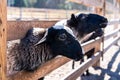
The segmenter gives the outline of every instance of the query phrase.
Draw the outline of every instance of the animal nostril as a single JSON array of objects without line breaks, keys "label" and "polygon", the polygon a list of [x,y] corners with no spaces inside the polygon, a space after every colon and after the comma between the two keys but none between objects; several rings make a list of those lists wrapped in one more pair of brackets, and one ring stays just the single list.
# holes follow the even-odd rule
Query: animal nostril
[{"label": "animal nostril", "polygon": [[103,21],[108,22],[107,18],[104,18]]}]

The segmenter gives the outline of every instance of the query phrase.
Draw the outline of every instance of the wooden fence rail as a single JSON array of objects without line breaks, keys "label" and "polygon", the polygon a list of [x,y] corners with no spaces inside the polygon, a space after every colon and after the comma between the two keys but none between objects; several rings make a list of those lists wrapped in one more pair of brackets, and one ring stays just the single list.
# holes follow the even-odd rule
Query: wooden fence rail
[{"label": "wooden fence rail", "polygon": [[[51,21],[47,20],[49,21],[45,20],[46,21],[8,21],[7,24],[8,25],[7,28],[7,35],[8,33],[7,38],[8,42],[10,40],[20,39],[23,38],[27,31],[29,29],[33,27],[38,27],[45,28],[49,27],[53,25],[57,22],[56,20],[52,21],[54,20]],[[118,20],[114,21],[109,22],[108,26],[109,25],[119,24],[120,22],[120,20]]]},{"label": "wooden fence rail", "polygon": [[100,59],[101,55],[101,52],[96,53],[94,56],[93,56],[83,63],[78,67],[72,71],[66,76],[62,79],[60,80],[77,80],[75,79],[82,75],[84,71],[85,71],[91,66],[94,64],[96,63],[94,62],[96,62]]},{"label": "wooden fence rail", "polygon": [[109,40],[107,39],[111,38],[111,36],[113,36],[120,32],[120,29],[117,29],[113,31],[107,34],[105,34],[104,39],[105,40]]},{"label": "wooden fence rail", "polygon": [[47,20],[49,21],[8,21],[7,24],[8,25],[7,28],[8,31],[7,32],[8,36],[7,34],[7,38],[8,42],[10,40],[20,39],[23,38],[28,30],[33,27],[37,27],[46,28],[51,26],[57,22],[55,19],[55,21],[51,21]]}]

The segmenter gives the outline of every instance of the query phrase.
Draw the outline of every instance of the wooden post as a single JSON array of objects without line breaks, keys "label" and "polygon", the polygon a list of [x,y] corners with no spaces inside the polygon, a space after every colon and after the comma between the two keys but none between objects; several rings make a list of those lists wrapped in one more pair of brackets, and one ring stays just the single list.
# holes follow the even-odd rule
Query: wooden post
[{"label": "wooden post", "polygon": [[6,26],[7,28],[6,23],[6,19],[7,21],[6,16],[7,16],[6,11],[7,10],[6,5],[6,0],[0,0],[0,80],[6,80]]},{"label": "wooden post", "polygon": [[[103,6],[102,8],[95,8],[95,13],[99,14],[100,15],[105,16],[105,9],[106,5],[105,0],[102,0]],[[100,45],[101,43],[98,43],[98,48],[97,47],[95,51],[99,51],[102,46],[102,48],[104,48],[104,39],[103,37],[102,41],[102,45]],[[100,58],[93,66],[93,67],[100,66]],[[99,50],[97,49],[99,48]],[[103,50],[104,49],[102,49],[102,50]],[[104,54],[104,51],[103,52]]]}]

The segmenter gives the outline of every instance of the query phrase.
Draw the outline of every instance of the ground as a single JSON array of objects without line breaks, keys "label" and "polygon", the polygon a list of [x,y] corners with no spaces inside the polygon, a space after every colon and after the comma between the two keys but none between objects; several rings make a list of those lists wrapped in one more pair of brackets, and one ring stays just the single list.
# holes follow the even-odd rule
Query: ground
[{"label": "ground", "polygon": [[120,47],[116,46],[112,46],[109,51],[106,51],[108,52],[104,54],[104,58],[103,59],[105,60],[101,61],[101,63],[100,67],[96,68],[97,69],[92,68],[90,69],[91,75],[87,77],[82,77],[81,80],[120,80],[120,58],[119,60],[120,56]]},{"label": "ground", "polygon": [[[80,77],[76,80],[120,80],[120,58],[119,60],[120,56],[120,46],[113,45],[104,55],[103,62],[101,59],[101,62],[100,67],[94,68],[91,67],[89,68],[90,72],[90,76],[82,77]],[[73,61],[69,62],[63,66],[50,73],[49,75],[45,77],[45,80],[61,80],[62,78],[63,77],[71,71],[72,71],[72,62]],[[76,68],[79,64],[78,61],[77,63],[76,61]]]}]

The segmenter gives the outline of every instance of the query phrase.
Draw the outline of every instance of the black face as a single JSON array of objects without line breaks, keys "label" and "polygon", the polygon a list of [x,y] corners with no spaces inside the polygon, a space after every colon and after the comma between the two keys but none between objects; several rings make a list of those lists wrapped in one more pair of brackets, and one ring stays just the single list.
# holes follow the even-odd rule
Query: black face
[{"label": "black face", "polygon": [[79,32],[79,35],[84,36],[82,35],[87,34],[101,28],[105,28],[106,27],[108,22],[107,18],[104,17],[96,14],[80,14],[76,15],[72,14],[71,17],[71,19],[67,21],[68,26],[72,27],[73,28]]},{"label": "black face", "polygon": [[81,59],[82,59],[83,55],[82,48],[77,40],[70,34],[64,29],[59,29],[49,28],[48,33],[46,40],[46,42],[50,45],[52,50],[54,54],[58,55],[62,55],[77,61]]}]

